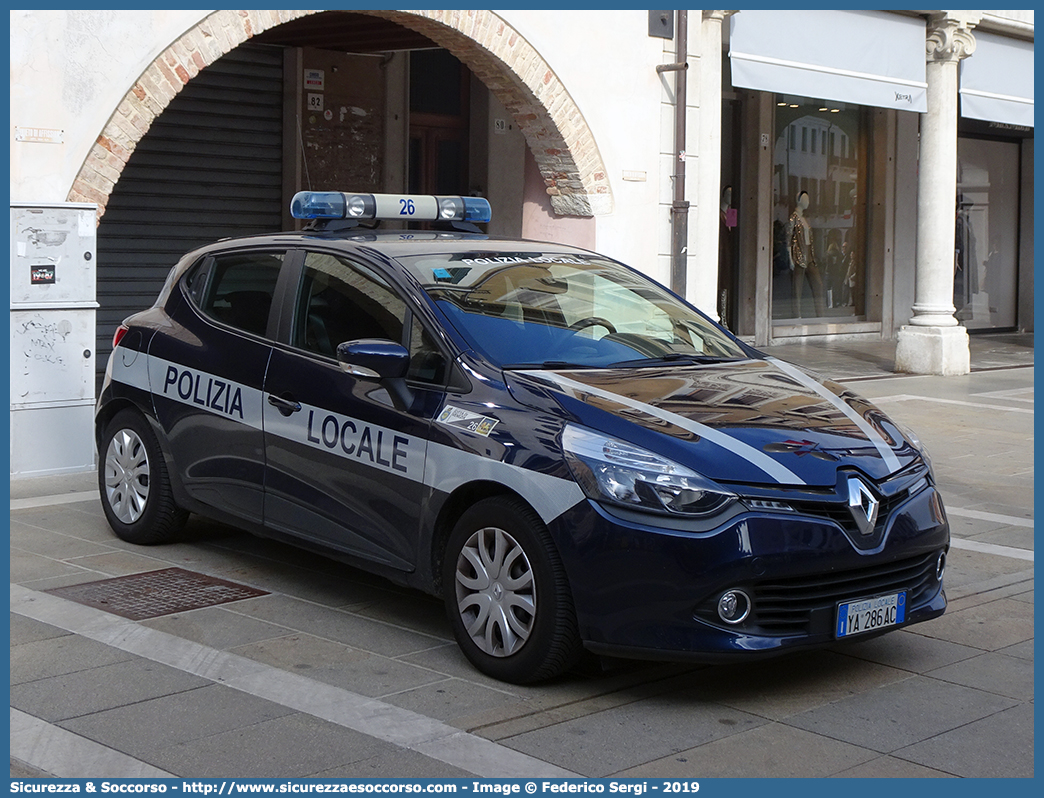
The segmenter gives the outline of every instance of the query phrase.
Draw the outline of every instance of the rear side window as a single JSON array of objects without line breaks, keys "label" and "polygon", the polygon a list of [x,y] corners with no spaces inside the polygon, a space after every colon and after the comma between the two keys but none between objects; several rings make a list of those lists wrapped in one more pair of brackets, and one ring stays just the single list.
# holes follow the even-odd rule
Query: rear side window
[{"label": "rear side window", "polygon": [[215,320],[244,331],[263,336],[266,332],[275,289],[285,253],[250,252],[216,256],[198,272],[191,276],[186,286],[202,312]]}]

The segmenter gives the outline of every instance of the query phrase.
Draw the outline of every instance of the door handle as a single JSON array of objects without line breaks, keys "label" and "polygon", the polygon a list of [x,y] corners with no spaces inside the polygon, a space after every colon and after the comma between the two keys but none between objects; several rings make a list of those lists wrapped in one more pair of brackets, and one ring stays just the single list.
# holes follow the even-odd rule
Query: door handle
[{"label": "door handle", "polygon": [[302,405],[291,398],[286,398],[270,394],[268,398],[268,403],[272,406],[278,409],[281,414],[285,416],[289,416],[293,413],[302,410]]}]

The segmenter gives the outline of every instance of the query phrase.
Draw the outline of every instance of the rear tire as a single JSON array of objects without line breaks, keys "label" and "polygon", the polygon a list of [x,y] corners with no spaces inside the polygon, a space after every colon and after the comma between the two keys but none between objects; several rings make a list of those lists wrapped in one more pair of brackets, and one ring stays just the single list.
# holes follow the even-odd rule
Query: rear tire
[{"label": "rear tire", "polygon": [[139,412],[130,409],[118,412],[105,428],[100,442],[99,486],[103,511],[115,534],[124,541],[141,545],[153,545],[172,541],[183,528],[189,513],[179,507],[174,500],[166,467],[156,436],[148,422]]},{"label": "rear tire", "polygon": [[476,668],[493,677],[510,683],[523,684],[547,680],[564,673],[579,660],[582,649],[571,593],[563,566],[544,524],[529,506],[511,497],[493,497],[478,502],[462,515],[448,539],[443,566],[444,600],[458,645]]}]

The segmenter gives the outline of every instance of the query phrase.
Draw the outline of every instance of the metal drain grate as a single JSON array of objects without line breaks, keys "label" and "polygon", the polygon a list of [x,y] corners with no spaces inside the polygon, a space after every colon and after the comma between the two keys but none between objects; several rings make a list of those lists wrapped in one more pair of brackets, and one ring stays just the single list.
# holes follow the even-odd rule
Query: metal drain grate
[{"label": "metal drain grate", "polygon": [[133,620],[140,620],[217,605],[268,594],[267,592],[228,581],[174,567],[166,569],[51,589],[45,592]]}]

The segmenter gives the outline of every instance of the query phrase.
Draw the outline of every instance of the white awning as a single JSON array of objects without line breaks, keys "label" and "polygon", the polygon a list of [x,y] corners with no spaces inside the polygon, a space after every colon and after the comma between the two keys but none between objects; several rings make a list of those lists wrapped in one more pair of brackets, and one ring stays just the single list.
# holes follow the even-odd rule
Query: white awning
[{"label": "white awning", "polygon": [[926,112],[926,24],[924,20],[876,11],[807,10],[803,11],[745,10],[730,16],[730,53],[733,85],[780,94],[797,95],[869,106]]},{"label": "white awning", "polygon": [[1034,127],[1034,70],[1033,43],[1016,40],[984,32],[973,31],[976,47],[973,55],[961,61],[961,113],[963,117],[1029,127]]}]

